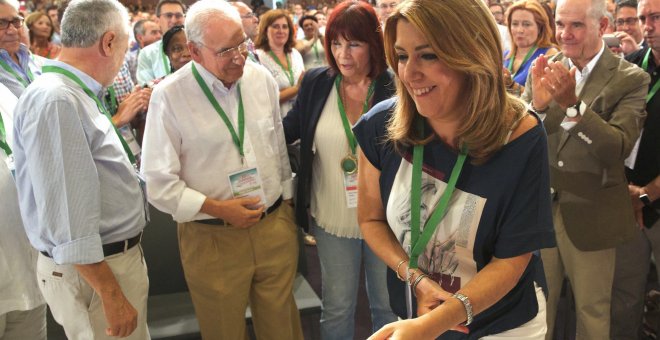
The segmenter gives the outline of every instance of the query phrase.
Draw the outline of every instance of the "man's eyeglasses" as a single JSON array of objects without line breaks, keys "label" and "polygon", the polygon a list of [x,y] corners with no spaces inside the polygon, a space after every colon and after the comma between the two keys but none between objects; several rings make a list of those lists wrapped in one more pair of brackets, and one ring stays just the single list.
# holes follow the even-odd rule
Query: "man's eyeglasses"
[{"label": "man's eyeglasses", "polygon": [[184,14],[182,13],[177,12],[175,13],[171,12],[167,12],[165,13],[161,13],[160,16],[164,16],[167,20],[174,18],[178,19],[182,19],[184,16]]},{"label": "man's eyeglasses", "polygon": [[616,26],[622,26],[626,25],[630,26],[634,25],[638,22],[638,18],[634,17],[629,17],[631,18],[621,19],[617,19],[615,22]]},{"label": "man's eyeglasses", "polygon": [[396,2],[395,2],[388,3],[382,3],[377,6],[381,9],[387,9],[388,7],[392,9],[397,8],[395,7],[399,4]]},{"label": "man's eyeglasses", "polygon": [[243,19],[250,19],[256,17],[255,13],[252,12],[239,16]]},{"label": "man's eyeglasses", "polygon": [[640,14],[639,19],[642,24],[646,24],[647,21],[647,19],[650,25],[655,25],[655,24],[660,22],[660,13],[656,12],[657,13],[651,13],[651,14],[647,16],[641,15]]},{"label": "man's eyeglasses", "polygon": [[15,17],[10,20],[4,19],[0,19],[0,30],[4,30],[8,29],[10,24],[14,26],[16,29],[20,29],[23,24],[24,20],[24,18],[19,16],[20,17]]},{"label": "man's eyeglasses", "polygon": [[[221,59],[225,59],[234,58],[237,54],[237,52],[242,55],[247,54],[248,50],[248,38],[246,37],[244,41],[238,45],[234,47],[230,48],[222,49],[214,52],[216,57]],[[212,50],[214,50],[207,46],[202,43],[199,43],[203,46]]]}]

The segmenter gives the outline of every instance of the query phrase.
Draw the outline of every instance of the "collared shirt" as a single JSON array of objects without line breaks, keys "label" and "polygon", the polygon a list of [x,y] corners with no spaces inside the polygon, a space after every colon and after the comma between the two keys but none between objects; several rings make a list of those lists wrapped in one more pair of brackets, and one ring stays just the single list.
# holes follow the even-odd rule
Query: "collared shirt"
[{"label": "collared shirt", "polygon": [[[0,59],[4,62],[22,78],[28,84],[32,82],[28,76],[28,67],[34,77],[36,77],[41,74],[41,68],[44,58],[31,54],[27,46],[21,44],[17,53],[19,64],[17,65],[8,52],[4,49],[0,49]],[[14,75],[8,72],[3,68],[0,67],[0,83],[6,86],[16,97],[20,97],[25,89],[25,87],[20,81],[16,79]]]},{"label": "collared shirt", "polygon": [[[22,214],[28,236],[34,248],[49,253],[58,264],[81,264],[96,263],[103,260],[102,244],[117,242],[136,236],[145,227],[145,211],[143,195],[135,172],[110,121],[99,110],[96,103],[74,81],[59,73],[45,73],[33,82],[20,99],[15,111],[14,136],[16,167],[16,178]],[[67,64],[52,60],[45,64],[58,66],[75,74],[97,97],[102,91],[101,84],[83,72]]]},{"label": "collared shirt", "polygon": [[[6,164],[7,154],[0,148],[0,196],[2,200],[0,207],[0,271],[0,315],[13,311],[24,311],[33,309],[45,303],[37,284],[36,271],[36,265],[37,253],[30,245],[24,229],[19,209],[17,192],[14,180]],[[8,144],[13,147],[12,119],[14,107],[18,99],[4,85],[0,84],[0,114],[7,129],[8,139]]]},{"label": "collared shirt", "polygon": [[119,103],[123,102],[131,93],[133,89],[134,85],[130,75],[129,66],[128,62],[125,60],[117,75],[114,80],[112,86],[115,92],[117,101]]},{"label": "collared shirt", "polygon": [[147,46],[139,51],[137,69],[136,73],[137,83],[141,85],[148,83],[155,79],[161,78],[170,73],[169,59],[166,65],[164,63],[162,49],[162,39]]},{"label": "collared shirt", "polygon": [[[245,116],[245,134],[244,149],[246,165],[242,164],[240,155],[227,127],[204,94],[191,71],[193,63],[189,63],[157,85],[152,94],[143,143],[142,172],[146,177],[150,203],[160,210],[173,215],[174,219],[179,222],[215,218],[199,211],[207,197],[218,200],[233,199],[227,174],[249,167],[257,167],[266,197],[266,206],[272,205],[280,195],[285,199],[292,198],[292,178],[279,110],[279,91],[273,78],[265,68],[247,60],[242,78],[237,82],[240,87]],[[195,63],[197,70],[237,130],[238,104],[238,94],[236,82],[229,89],[200,64]]]},{"label": "collared shirt", "polygon": [[[570,58],[568,59],[569,71],[572,67],[576,67],[575,78],[576,88],[581,82],[585,84],[588,80],[588,78],[603,53],[605,48],[605,44],[603,43],[600,50],[587,64],[581,70],[578,68],[576,66]],[[568,117],[564,117],[564,119],[560,125],[564,130],[568,131],[578,123],[573,121],[568,121]],[[581,93],[576,93],[577,97]]]}]

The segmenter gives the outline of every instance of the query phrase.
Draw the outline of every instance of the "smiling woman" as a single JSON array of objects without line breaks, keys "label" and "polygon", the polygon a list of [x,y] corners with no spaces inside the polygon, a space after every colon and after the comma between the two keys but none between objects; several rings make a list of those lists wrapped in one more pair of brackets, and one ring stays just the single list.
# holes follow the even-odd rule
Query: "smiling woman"
[{"label": "smiling woman", "polygon": [[183,25],[173,27],[165,33],[162,40],[163,42],[163,49],[169,59],[171,67],[171,73],[176,71],[191,60],[191,55],[187,45],[187,41]]},{"label": "smiling woman", "polygon": [[361,148],[358,175],[358,220],[362,234],[369,246],[392,270],[388,279],[390,303],[402,320],[386,325],[369,339],[543,339],[546,331],[545,299],[540,287],[544,282],[540,256],[534,254],[535,250],[554,246],[549,189],[549,175],[545,134],[538,118],[527,114],[523,103],[505,91],[499,33],[488,9],[481,0],[406,0],[400,4],[385,23],[385,51],[388,63],[396,73],[397,98],[380,103],[361,119],[353,130]]}]

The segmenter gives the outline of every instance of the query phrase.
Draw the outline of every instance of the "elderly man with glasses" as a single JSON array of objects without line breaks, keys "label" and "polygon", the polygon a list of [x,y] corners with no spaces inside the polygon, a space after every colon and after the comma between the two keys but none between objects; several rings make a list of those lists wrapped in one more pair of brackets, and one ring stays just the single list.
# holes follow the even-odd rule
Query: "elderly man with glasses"
[{"label": "elderly man with glasses", "polygon": [[[159,79],[169,74],[171,69],[168,58],[163,50],[161,39],[141,49],[138,55],[138,62],[136,74],[138,85],[142,85],[147,84],[156,79]],[[185,14],[185,5],[179,0],[160,0],[156,7],[156,14],[162,34],[174,26],[183,25]]]},{"label": "elderly man with glasses", "polygon": [[238,11],[225,1],[203,0],[192,5],[185,20],[185,29],[192,61],[164,80],[154,90],[143,143],[142,171],[149,187],[149,201],[157,208],[172,215],[178,223],[178,238],[182,264],[203,339],[246,339],[245,313],[249,300],[256,336],[260,339],[302,339],[301,324],[292,291],[298,257],[297,231],[291,204],[292,192],[292,176],[279,112],[279,91],[274,79],[265,68],[247,60],[247,40]]},{"label": "elderly man with glasses", "polygon": [[20,42],[21,36],[21,30],[25,29],[24,25],[24,19],[17,13],[18,4],[11,0],[0,0],[0,83],[6,86],[16,97],[20,97],[25,89],[40,73],[42,58],[31,54],[28,47]]}]

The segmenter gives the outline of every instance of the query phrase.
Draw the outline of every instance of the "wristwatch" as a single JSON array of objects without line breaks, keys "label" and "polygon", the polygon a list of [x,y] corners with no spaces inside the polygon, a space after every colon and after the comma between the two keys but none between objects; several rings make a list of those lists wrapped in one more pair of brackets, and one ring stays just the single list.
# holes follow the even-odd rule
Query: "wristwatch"
[{"label": "wristwatch", "polygon": [[652,203],[651,201],[646,193],[645,193],[641,195],[640,194],[639,198],[645,206],[650,207],[651,207]]},{"label": "wristwatch", "polygon": [[568,118],[574,118],[578,116],[578,113],[581,117],[586,109],[586,105],[584,102],[580,101],[574,105],[567,108],[566,113],[565,113]]}]

